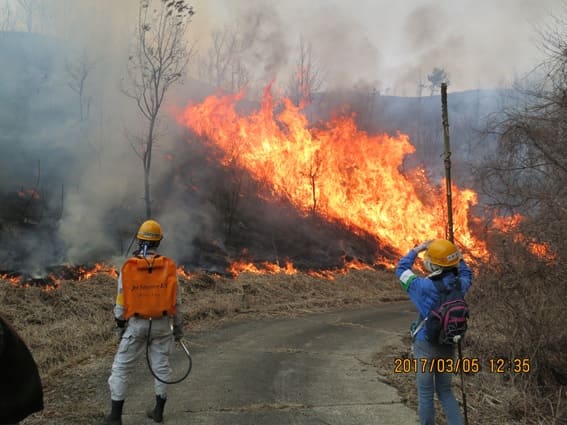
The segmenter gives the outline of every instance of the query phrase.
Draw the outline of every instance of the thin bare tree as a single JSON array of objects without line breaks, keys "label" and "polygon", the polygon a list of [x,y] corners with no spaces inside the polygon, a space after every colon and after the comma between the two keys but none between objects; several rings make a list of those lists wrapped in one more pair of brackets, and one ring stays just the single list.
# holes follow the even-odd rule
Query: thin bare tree
[{"label": "thin bare tree", "polygon": [[194,52],[192,44],[187,39],[191,19],[194,14],[193,7],[182,0],[141,0],[139,6],[138,20],[135,49],[129,58],[128,71],[130,84],[128,88],[122,88],[123,93],[134,100],[140,113],[147,123],[147,130],[144,137],[138,140],[137,144],[132,145],[136,153],[142,161],[144,172],[144,195],[146,214],[148,218],[152,216],[152,203],[150,179],[150,175],[152,160],[152,150],[156,141],[159,113],[167,93],[172,86],[181,79],[189,61]]},{"label": "thin bare tree", "polygon": [[79,115],[80,121],[84,121],[88,117],[90,102],[90,97],[87,97],[85,93],[87,78],[96,65],[94,60],[90,60],[85,52],[82,56],[75,61],[67,60],[66,63],[66,71],[70,79],[68,82],[68,86],[78,95],[79,107]]},{"label": "thin bare tree", "polygon": [[11,4],[6,3],[2,9],[0,9],[0,32],[4,32],[9,31],[13,29],[12,15],[12,11],[10,5]]},{"label": "thin bare tree", "polygon": [[298,47],[298,54],[293,72],[289,79],[286,89],[287,96],[297,105],[304,104],[310,104],[313,100],[313,94],[320,89],[323,83],[321,68],[316,58],[313,54],[311,42],[305,42],[304,38],[300,36]]},{"label": "thin bare tree", "polygon": [[319,198],[318,193],[317,180],[320,174],[322,166],[322,159],[320,155],[319,151],[316,151],[313,157],[309,166],[308,170],[301,174],[309,180],[309,185],[311,189],[311,196],[312,200],[311,211],[312,214],[316,214],[319,204],[318,205]]},{"label": "thin bare tree", "polygon": [[32,32],[33,28],[33,20],[37,5],[38,5],[38,0],[17,0],[18,4],[22,7],[24,14],[25,20],[25,24],[28,32]]},{"label": "thin bare tree", "polygon": [[250,83],[251,73],[245,62],[244,55],[246,51],[250,48],[253,42],[255,29],[259,24],[259,20],[255,20],[253,26],[247,32],[241,31],[238,25],[226,25],[220,29],[215,29],[211,35],[211,45],[199,62],[199,66],[198,73],[200,78],[217,88],[227,90],[232,92],[239,91]]}]

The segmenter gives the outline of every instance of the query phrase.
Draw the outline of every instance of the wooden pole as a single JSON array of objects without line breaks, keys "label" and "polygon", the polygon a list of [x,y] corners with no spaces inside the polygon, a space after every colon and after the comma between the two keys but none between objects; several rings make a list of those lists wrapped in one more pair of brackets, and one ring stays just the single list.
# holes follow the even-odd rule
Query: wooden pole
[{"label": "wooden pole", "polygon": [[[447,84],[442,82],[441,89],[442,113],[442,119],[444,131],[444,158],[446,182],[447,208],[447,215],[448,219],[447,224],[447,239],[454,243],[453,219],[452,202],[451,173],[451,155],[449,129],[447,101]],[[464,420],[464,424],[468,425],[468,413],[463,370],[460,371]],[[461,339],[458,339],[458,354],[460,359],[462,359]]]},{"label": "wooden pole", "polygon": [[449,127],[447,101],[447,84],[442,82],[441,89],[442,113],[442,119],[444,131],[444,159],[446,183],[447,209],[447,230],[446,228],[447,239],[454,243],[453,221],[452,198],[451,169],[451,155],[450,144]]}]

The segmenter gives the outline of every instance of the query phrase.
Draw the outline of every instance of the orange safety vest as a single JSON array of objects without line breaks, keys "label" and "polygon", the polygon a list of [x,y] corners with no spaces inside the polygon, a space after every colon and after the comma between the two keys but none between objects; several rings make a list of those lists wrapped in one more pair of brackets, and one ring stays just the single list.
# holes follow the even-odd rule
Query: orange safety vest
[{"label": "orange safety vest", "polygon": [[133,316],[138,316],[144,318],[157,318],[166,315],[173,316],[176,311],[177,282],[176,265],[170,258],[157,255],[152,255],[147,257],[132,257],[125,262],[121,270],[123,295],[125,312],[123,318],[128,319]]}]

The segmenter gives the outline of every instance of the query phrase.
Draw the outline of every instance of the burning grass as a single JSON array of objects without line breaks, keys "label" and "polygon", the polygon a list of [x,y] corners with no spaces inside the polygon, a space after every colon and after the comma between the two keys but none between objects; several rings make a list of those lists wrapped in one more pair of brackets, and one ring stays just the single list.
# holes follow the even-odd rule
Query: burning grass
[{"label": "burning grass", "polygon": [[[328,122],[312,125],[303,110],[287,98],[275,96],[268,84],[258,109],[247,113],[240,112],[238,106],[245,93],[224,96],[212,95],[199,104],[190,105],[177,114],[178,123],[194,131],[208,147],[219,151],[221,163],[226,167],[236,167],[244,170],[267,190],[269,199],[285,199],[305,215],[316,213],[327,220],[343,223],[355,234],[366,234],[374,236],[386,246],[405,252],[424,235],[434,236],[432,229],[444,229],[446,219],[443,209],[443,194],[428,181],[425,170],[419,167],[405,174],[401,171],[405,158],[416,151],[406,134],[369,134],[358,128],[353,116],[338,115]],[[478,257],[487,255],[485,244],[471,233],[470,210],[477,202],[477,195],[474,191],[453,186],[452,193],[456,207],[453,214],[456,225],[460,230],[461,244]]]}]

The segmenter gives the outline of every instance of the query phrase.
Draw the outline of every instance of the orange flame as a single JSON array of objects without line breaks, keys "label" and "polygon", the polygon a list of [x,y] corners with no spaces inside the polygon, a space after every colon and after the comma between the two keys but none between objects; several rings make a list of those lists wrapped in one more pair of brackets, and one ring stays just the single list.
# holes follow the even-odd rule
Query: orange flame
[{"label": "orange flame", "polygon": [[244,261],[236,261],[231,263],[228,269],[228,272],[235,276],[239,275],[240,273],[247,272],[255,274],[283,274],[292,275],[297,273],[297,271],[292,263],[288,261],[286,261],[283,267],[275,263],[263,262],[259,267],[252,263]]},{"label": "orange flame", "polygon": [[302,273],[296,269],[292,262],[286,261],[283,267],[276,263],[262,262],[257,264],[243,260],[234,261],[228,268],[228,272],[235,277],[243,273],[249,273],[263,275],[283,274],[290,275],[295,275],[301,273],[320,279],[330,280],[334,280],[336,275],[348,273],[351,270],[374,270],[372,267],[356,259],[348,260],[343,258],[344,262],[343,266],[339,268],[327,270],[308,270]]},{"label": "orange flame", "polygon": [[177,275],[182,277],[188,280],[192,279],[194,276],[194,274],[185,271],[185,269],[181,266],[180,265],[177,269]]},{"label": "orange flame", "polygon": [[364,263],[357,259],[351,259],[353,260],[346,261],[345,264],[344,269],[349,270],[370,270],[373,268],[368,265]]},{"label": "orange flame", "polygon": [[81,282],[89,279],[96,275],[105,274],[113,278],[118,278],[118,272],[114,266],[109,266],[103,263],[96,263],[94,266],[89,268],[81,266],[76,267],[71,265],[64,265],[60,271],[47,274],[37,278],[30,278],[26,279],[22,274],[0,274],[0,279],[6,280],[11,284],[15,286],[26,288],[34,286],[39,287],[44,291],[51,291],[58,288],[63,280],[74,280]]},{"label": "orange flame", "polygon": [[553,251],[547,243],[538,242],[521,233],[518,228],[525,218],[518,214],[511,215],[513,216],[495,217],[492,220],[492,228],[508,234],[512,234],[514,242],[521,244],[527,248],[531,254],[546,261],[551,262],[557,259],[557,253]]},{"label": "orange flame", "polygon": [[79,271],[78,281],[82,281],[87,280],[100,273],[108,274],[110,277],[117,278],[118,274],[114,266],[108,266],[103,263],[96,263],[92,268],[79,267],[78,273]]},{"label": "orange flame", "polygon": [[20,277],[12,276],[9,274],[0,274],[0,279],[8,282],[13,285],[19,285],[20,281]]},{"label": "orange flame", "polygon": [[60,284],[60,280],[55,276],[51,274],[46,276],[45,277],[27,281],[19,275],[15,275],[7,273],[3,273],[5,274],[0,274],[0,280],[6,280],[10,285],[22,288],[40,287],[42,291],[48,292],[53,290],[57,288]]},{"label": "orange flame", "polygon": [[[225,165],[236,162],[246,169],[257,181],[265,182],[274,196],[284,196],[304,213],[315,211],[329,220],[337,220],[347,225],[355,233],[366,232],[404,253],[418,242],[435,237],[443,237],[446,220],[444,209],[445,201],[443,194],[430,184],[424,184],[425,173],[423,169],[414,170],[409,176],[400,170],[405,157],[415,151],[406,134],[392,136],[385,134],[370,135],[358,129],[352,116],[334,118],[320,128],[309,127],[308,120],[289,99],[274,99],[270,87],[266,88],[260,109],[245,117],[236,111],[236,104],[243,97],[243,93],[225,96],[210,96],[200,104],[189,106],[178,115],[179,122],[192,129],[222,151],[222,160]],[[469,227],[469,208],[477,202],[477,194],[471,190],[462,190],[453,185],[454,224],[459,244],[480,257],[486,255],[485,242],[475,239]]]}]

